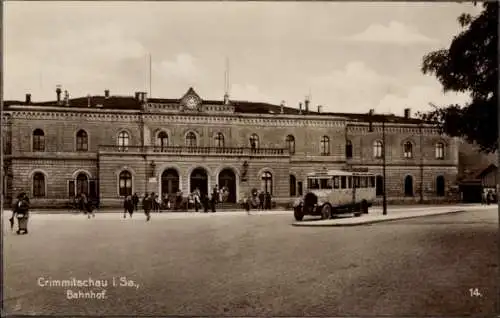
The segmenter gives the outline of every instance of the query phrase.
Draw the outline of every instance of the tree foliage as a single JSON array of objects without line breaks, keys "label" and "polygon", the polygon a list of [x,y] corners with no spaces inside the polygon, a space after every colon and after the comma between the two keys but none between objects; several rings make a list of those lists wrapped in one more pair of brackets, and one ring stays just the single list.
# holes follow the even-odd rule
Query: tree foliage
[{"label": "tree foliage", "polygon": [[443,132],[451,136],[464,138],[468,141],[477,143],[483,152],[495,152],[498,147],[498,107],[497,102],[498,84],[498,53],[497,49],[498,41],[498,4],[494,2],[482,3],[483,9],[479,15],[473,17],[469,14],[463,14],[457,19],[463,30],[454,37],[449,48],[435,51],[428,54],[423,58],[422,70],[423,74],[432,74],[439,80],[443,87],[444,92],[451,91],[467,93],[470,97],[470,102],[466,105],[447,105],[443,107],[435,106],[432,111],[420,115],[422,119],[435,121]]}]

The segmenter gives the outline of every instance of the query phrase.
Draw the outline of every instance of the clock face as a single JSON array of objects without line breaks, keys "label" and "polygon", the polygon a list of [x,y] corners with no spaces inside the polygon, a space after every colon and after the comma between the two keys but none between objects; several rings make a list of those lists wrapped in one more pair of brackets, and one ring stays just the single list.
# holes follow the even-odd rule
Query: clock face
[{"label": "clock face", "polygon": [[189,97],[186,101],[186,106],[191,109],[195,108],[197,105],[197,101],[195,97]]}]

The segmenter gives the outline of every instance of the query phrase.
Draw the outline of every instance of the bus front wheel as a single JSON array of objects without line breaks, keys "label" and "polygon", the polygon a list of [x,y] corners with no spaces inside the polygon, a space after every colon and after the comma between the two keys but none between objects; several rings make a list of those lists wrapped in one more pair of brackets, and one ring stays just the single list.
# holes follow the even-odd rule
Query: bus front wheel
[{"label": "bus front wheel", "polygon": [[298,221],[302,221],[304,216],[302,211],[302,207],[299,206],[294,208],[294,216],[297,222]]},{"label": "bus front wheel", "polygon": [[332,209],[331,205],[327,203],[323,205],[321,212],[322,219],[330,219],[332,216]]}]

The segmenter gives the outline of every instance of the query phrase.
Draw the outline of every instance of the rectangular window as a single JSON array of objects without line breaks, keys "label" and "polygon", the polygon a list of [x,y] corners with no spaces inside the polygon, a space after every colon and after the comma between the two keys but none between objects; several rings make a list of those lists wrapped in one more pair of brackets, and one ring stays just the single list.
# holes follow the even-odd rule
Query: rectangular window
[{"label": "rectangular window", "polygon": [[75,196],[75,182],[74,180],[70,180],[68,184],[68,193],[70,198],[76,197]]},{"label": "rectangular window", "polygon": [[354,178],[354,186],[355,188],[359,188],[360,186],[360,178],[357,176],[352,177]]},{"label": "rectangular window", "polygon": [[330,178],[326,179],[327,178],[323,178],[321,179],[320,180],[320,188],[323,189],[332,189],[332,180]]},{"label": "rectangular window", "polygon": [[370,178],[370,187],[374,188],[375,186],[375,178],[376,177],[372,176]]},{"label": "rectangular window", "polygon": [[349,176],[348,179],[348,188],[352,188],[353,187],[352,184],[352,176]]},{"label": "rectangular window", "polygon": [[92,198],[96,198],[97,196],[97,190],[96,181],[92,180],[90,181],[89,182],[89,196]]},{"label": "rectangular window", "polygon": [[360,188],[366,188],[367,184],[366,183],[366,177],[360,177],[360,179],[361,183]]},{"label": "rectangular window", "polygon": [[346,189],[347,187],[347,177],[345,176],[341,176],[341,189]]},{"label": "rectangular window", "polygon": [[318,179],[308,179],[308,188],[311,189],[318,189],[320,188],[319,181]]},{"label": "rectangular window", "polygon": [[339,189],[340,187],[340,178],[339,176],[335,176],[334,178],[333,176],[333,188],[335,189]]}]

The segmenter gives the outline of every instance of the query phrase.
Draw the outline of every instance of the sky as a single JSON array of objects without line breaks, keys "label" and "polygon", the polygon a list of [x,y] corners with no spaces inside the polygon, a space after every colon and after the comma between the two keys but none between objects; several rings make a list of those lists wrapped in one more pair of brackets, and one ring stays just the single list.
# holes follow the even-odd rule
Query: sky
[{"label": "sky", "polygon": [[[428,52],[449,47],[453,37],[461,30],[456,18],[463,12],[478,14],[481,9],[468,3],[311,2],[104,2],[22,2],[10,1],[4,3],[4,100],[24,100],[25,93],[31,93],[33,101],[55,100],[56,85],[60,85],[73,97],[104,94],[104,89],[109,89],[112,95],[133,95],[137,91],[150,91],[155,98],[180,98],[192,86],[202,99],[223,99],[225,88],[225,71],[229,68],[229,93],[231,99],[280,104],[283,100],[288,107],[296,107],[310,94],[312,108],[322,104],[322,110],[332,112],[369,112],[403,114],[403,108],[411,108],[413,112],[430,110],[429,103],[440,105],[467,103],[468,97],[462,94],[443,93],[440,83],[431,75],[421,74],[422,57]],[[149,82],[149,54],[151,58],[151,86]]]}]

